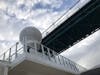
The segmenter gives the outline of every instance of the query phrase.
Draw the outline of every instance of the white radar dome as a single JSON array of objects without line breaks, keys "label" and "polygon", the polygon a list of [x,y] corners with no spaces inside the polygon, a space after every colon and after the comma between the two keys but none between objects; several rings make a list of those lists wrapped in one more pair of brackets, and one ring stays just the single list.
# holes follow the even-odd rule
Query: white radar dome
[{"label": "white radar dome", "polygon": [[33,27],[27,27],[25,28],[21,31],[20,36],[19,38],[21,43],[24,44],[24,43],[31,44],[35,41],[41,43],[42,39],[42,34],[41,33],[37,28]]}]

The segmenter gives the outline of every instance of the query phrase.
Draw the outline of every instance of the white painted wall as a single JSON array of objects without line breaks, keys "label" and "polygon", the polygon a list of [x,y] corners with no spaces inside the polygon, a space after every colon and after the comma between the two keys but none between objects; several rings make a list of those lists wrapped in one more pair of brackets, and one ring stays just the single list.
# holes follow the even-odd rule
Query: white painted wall
[{"label": "white painted wall", "polygon": [[5,65],[1,63],[0,64],[0,75],[8,75],[8,67]]}]

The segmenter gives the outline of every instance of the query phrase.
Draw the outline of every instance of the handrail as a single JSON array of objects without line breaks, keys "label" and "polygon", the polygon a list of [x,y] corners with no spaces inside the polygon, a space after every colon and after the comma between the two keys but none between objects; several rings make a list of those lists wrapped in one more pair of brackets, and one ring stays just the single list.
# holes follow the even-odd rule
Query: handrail
[{"label": "handrail", "polygon": [[[29,49],[28,48],[28,46],[24,47],[24,45],[23,47],[20,43],[18,43],[15,45],[15,49],[10,48],[9,51],[5,52],[0,58],[3,57],[1,60],[6,61],[10,62],[8,63],[13,63],[14,59],[15,61],[17,57],[18,58],[21,54],[22,55],[27,52],[27,53],[32,54],[30,53],[35,53],[31,55],[37,55],[41,58],[43,59],[46,58],[45,60],[47,60],[53,63],[55,63],[59,65],[61,65],[65,67],[67,68],[65,69],[72,71],[70,72],[80,73],[81,71],[85,71],[86,69],[79,65],[67,58],[63,56],[58,54],[58,53],[51,49],[37,42],[34,42],[34,47],[30,47],[29,50],[30,51],[24,51]],[[20,47],[18,46],[19,44],[21,45]],[[33,52],[31,52],[32,49]],[[27,48],[27,49],[23,49],[26,48]]]}]

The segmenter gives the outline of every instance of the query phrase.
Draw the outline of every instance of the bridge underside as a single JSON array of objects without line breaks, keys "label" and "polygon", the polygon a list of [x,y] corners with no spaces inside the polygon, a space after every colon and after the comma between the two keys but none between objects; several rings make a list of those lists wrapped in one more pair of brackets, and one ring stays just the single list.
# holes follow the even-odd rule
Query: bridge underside
[{"label": "bridge underside", "polygon": [[66,49],[70,47],[68,46],[71,46],[76,42],[79,40],[83,40],[81,39],[84,38],[88,35],[90,35],[93,31],[94,33],[96,29],[99,28],[100,28],[100,0],[92,0],[91,2],[86,5],[76,13],[67,20],[64,22],[58,27],[44,38],[42,42],[43,44],[56,51],[56,52],[60,52],[65,50]]}]

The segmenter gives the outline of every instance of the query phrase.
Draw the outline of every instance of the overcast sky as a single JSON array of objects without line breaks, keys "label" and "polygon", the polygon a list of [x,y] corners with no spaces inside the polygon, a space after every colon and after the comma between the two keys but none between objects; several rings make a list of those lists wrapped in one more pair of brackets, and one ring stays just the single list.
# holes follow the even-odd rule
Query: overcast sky
[{"label": "overcast sky", "polygon": [[93,34],[89,36],[80,42],[76,44],[72,47],[68,49],[64,52],[62,53],[64,56],[69,58],[81,65],[89,69],[97,65],[100,65],[100,30],[97,31]]},{"label": "overcast sky", "polygon": [[[21,30],[25,27],[30,26],[34,26],[40,30],[42,32],[46,29],[62,15],[67,10],[77,2],[79,0],[0,0],[0,53],[4,52],[6,50],[12,45],[19,40],[19,34]],[[100,31],[99,31],[95,33],[79,43],[67,50],[63,55],[80,64],[84,66],[85,67],[89,68],[94,66],[100,62],[99,56],[100,54],[99,46],[100,42]],[[84,2],[86,0],[80,0]]]},{"label": "overcast sky", "polygon": [[6,49],[17,41],[19,40],[19,34],[21,30],[25,27],[30,26],[34,26],[40,30],[42,32],[47,28],[54,22],[67,10],[72,6],[74,6],[72,5],[78,1],[79,0],[0,0],[0,51],[2,52],[6,50]]}]

